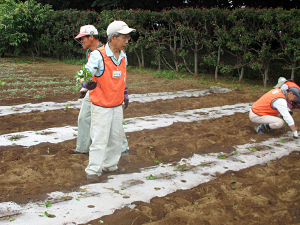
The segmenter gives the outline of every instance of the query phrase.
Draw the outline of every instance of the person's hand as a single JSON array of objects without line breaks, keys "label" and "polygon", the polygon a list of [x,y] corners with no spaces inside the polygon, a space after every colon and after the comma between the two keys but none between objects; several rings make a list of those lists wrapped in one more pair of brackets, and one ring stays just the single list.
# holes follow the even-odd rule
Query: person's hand
[{"label": "person's hand", "polygon": [[129,98],[127,90],[125,88],[124,97],[124,108],[125,110],[128,106],[129,102]]},{"label": "person's hand", "polygon": [[294,139],[298,139],[298,132],[296,131],[293,132],[293,137]]},{"label": "person's hand", "polygon": [[79,98],[84,98],[88,90],[89,89],[84,88],[81,88],[79,95]]},{"label": "person's hand", "polygon": [[291,105],[292,105],[292,109],[294,109],[299,108],[298,104],[296,102],[292,102]]},{"label": "person's hand", "polygon": [[85,89],[91,90],[95,89],[97,86],[97,82],[93,80],[90,81],[86,83],[87,82],[83,82],[81,83],[82,87],[87,88]]}]

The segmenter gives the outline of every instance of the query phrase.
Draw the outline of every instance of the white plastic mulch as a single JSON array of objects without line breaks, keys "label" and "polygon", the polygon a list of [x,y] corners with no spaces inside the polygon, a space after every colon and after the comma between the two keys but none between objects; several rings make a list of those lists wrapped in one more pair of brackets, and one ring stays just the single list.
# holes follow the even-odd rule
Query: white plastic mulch
[{"label": "white plastic mulch", "polygon": [[[258,144],[264,147],[262,151],[255,151],[253,148],[255,140],[251,143],[243,145],[235,146],[235,151],[228,155],[224,155],[221,153],[195,154],[191,157],[186,159],[182,159],[178,162],[164,164],[160,163],[156,166],[148,168],[144,168],[138,173],[114,175],[105,183],[92,184],[83,186],[77,191],[68,193],[56,192],[49,193],[45,202],[37,202],[20,205],[13,202],[8,202],[0,203],[0,224],[37,225],[67,225],[84,223],[102,216],[111,214],[117,209],[128,207],[134,208],[133,202],[138,201],[148,202],[154,197],[160,197],[179,190],[190,189],[198,185],[215,179],[215,173],[224,173],[227,171],[236,171],[259,164],[267,163],[271,160],[275,160],[289,154],[293,151],[299,151],[300,144],[299,140],[291,139],[292,134],[289,132],[280,137],[270,139]],[[158,115],[125,119],[125,132],[130,132],[139,131],[145,129],[154,129],[161,127],[169,126],[176,122],[190,122],[216,118],[232,115],[236,113],[247,113],[251,107],[249,103],[239,104],[224,106],[191,110],[169,114],[162,114]],[[13,144],[22,145],[27,147],[47,141],[52,143],[56,143],[75,138],[77,133],[76,127],[57,127],[34,132],[32,131],[1,135],[0,138],[0,145],[8,146]],[[51,207],[45,207],[45,203],[50,201]],[[48,217],[44,214],[51,214],[53,218]],[[136,98],[131,97],[131,101]]]},{"label": "white plastic mulch", "polygon": [[[8,202],[0,203],[0,217],[13,215],[6,220],[0,221],[0,224],[39,225],[67,225],[84,223],[102,216],[111,214],[116,210],[126,206],[134,208],[132,202],[139,201],[149,202],[151,198],[164,196],[175,191],[180,190],[190,189],[198,185],[214,179],[216,173],[224,173],[229,170],[236,171],[250,167],[259,164],[263,164],[290,154],[293,151],[299,151],[300,144],[298,140],[291,140],[289,131],[286,135],[260,143],[260,145],[265,146],[267,150],[255,152],[250,151],[253,144],[248,144],[235,146],[235,150],[229,157],[222,159],[223,156],[219,153],[212,153],[200,155],[196,154],[192,157],[187,159],[183,159],[179,162],[170,164],[160,164],[154,167],[142,169],[140,173],[136,173],[111,176],[107,183],[100,183],[83,186],[77,191],[69,193],[55,192],[48,194],[48,198],[45,202],[31,203],[24,205],[19,205],[13,202]],[[52,207],[42,207],[47,201],[51,201]],[[45,211],[49,214],[54,215],[54,218],[45,216]],[[8,220],[14,219],[13,223]]]},{"label": "white plastic mulch", "polygon": [[[173,99],[179,97],[198,97],[212,94],[213,93],[222,93],[231,92],[231,89],[223,88],[214,86],[209,89],[192,89],[183,91],[169,92],[152,93],[144,94],[133,94],[129,95],[130,102],[139,102],[143,103],[150,102],[158,100],[162,100]],[[11,106],[0,106],[0,116],[5,116],[5,115],[21,113],[26,113],[34,111],[38,111],[42,112],[52,110],[59,110],[67,108],[72,108],[77,109],[81,107],[82,99],[78,99],[77,101],[69,101],[60,103],[52,102],[33,103],[29,103]]]},{"label": "white plastic mulch", "polygon": [[[209,108],[204,108],[184,111],[182,112],[177,112],[170,114],[162,114],[151,116],[129,118],[124,120],[124,129],[127,133],[131,132],[140,131],[146,129],[156,129],[156,128],[169,126],[177,122],[191,122],[204,120],[217,118],[225,116],[229,116],[238,113],[244,113],[249,112],[250,107],[250,103],[240,103],[242,104],[228,105]],[[36,131],[28,131],[12,133],[8,134],[0,135],[0,146],[5,146],[20,145],[25,147],[29,147],[35,145],[45,142],[56,143],[62,142],[68,140],[75,139],[77,135],[77,127],[71,126],[61,127],[49,128],[44,130]]]}]

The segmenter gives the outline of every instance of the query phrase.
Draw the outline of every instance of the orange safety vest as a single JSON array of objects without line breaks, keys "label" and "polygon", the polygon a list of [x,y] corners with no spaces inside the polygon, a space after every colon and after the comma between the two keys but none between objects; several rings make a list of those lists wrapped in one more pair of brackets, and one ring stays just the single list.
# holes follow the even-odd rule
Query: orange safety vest
[{"label": "orange safety vest", "polygon": [[265,94],[253,104],[251,108],[254,113],[262,116],[267,115],[275,116],[279,114],[279,111],[276,109],[272,108],[272,104],[275,100],[279,98],[284,98],[286,101],[286,97],[285,95],[280,88],[276,88],[270,91]]},{"label": "orange safety vest", "polygon": [[111,58],[106,55],[105,47],[103,46],[97,49],[103,57],[104,65],[104,70],[103,74],[99,77],[93,76],[93,80],[97,82],[97,87],[94,89],[89,91],[89,98],[92,103],[99,106],[106,107],[115,107],[121,105],[124,100],[124,93],[126,85],[126,71],[125,58],[123,57],[119,66],[115,65]]},{"label": "orange safety vest", "polygon": [[296,83],[289,81],[288,81],[284,83],[288,85],[288,88],[295,87],[297,87],[299,90],[300,88]]}]

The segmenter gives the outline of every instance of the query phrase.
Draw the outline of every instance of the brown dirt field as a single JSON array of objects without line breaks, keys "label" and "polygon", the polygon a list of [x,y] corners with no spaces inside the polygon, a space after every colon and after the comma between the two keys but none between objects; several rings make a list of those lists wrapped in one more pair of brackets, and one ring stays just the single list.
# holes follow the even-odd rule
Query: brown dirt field
[{"label": "brown dirt field", "polygon": [[[100,219],[106,224],[117,225],[149,224],[154,225],[170,224],[174,225],[189,224],[300,224],[300,158],[299,153],[295,151],[290,155],[263,165],[259,165],[236,172],[231,171],[217,176],[215,180],[200,185],[190,190],[180,191],[165,196],[152,199],[150,203],[134,202],[137,206],[133,209],[127,208],[117,210],[112,214],[86,223],[96,225]],[[231,152],[233,145],[249,143],[253,138],[257,142],[280,135],[290,129],[285,127],[270,133],[258,135],[253,131],[254,124],[248,118],[248,114],[239,113],[234,115],[211,120],[189,123],[175,123],[171,126],[152,130],[144,130],[127,134],[130,148],[129,156],[121,158],[118,167],[126,169],[126,173],[137,172],[141,168],[154,165],[153,159],[163,162],[177,161],[184,157],[191,157],[194,153],[221,152]],[[12,201],[22,203],[44,199],[47,193],[54,191],[71,191],[87,183],[84,169],[88,163],[88,155],[71,155],[67,153],[68,149],[75,148],[76,139],[56,144],[45,143],[26,148],[20,146],[0,147],[0,202]],[[61,102],[77,99],[77,93],[63,81],[74,81],[75,70],[80,70],[80,66],[68,65],[59,63],[43,62],[32,64],[18,64],[0,59],[2,66],[1,82],[7,77],[5,85],[0,86],[1,98],[0,102],[1,106],[50,101]],[[245,84],[229,93],[213,94],[205,97],[189,98],[176,98],[172,100],[160,100],[148,103],[130,103],[128,109],[124,110],[124,118],[164,114],[192,109],[203,108],[241,103],[254,102],[266,91],[261,88],[254,90]],[[79,110],[70,109],[41,112],[34,112],[9,115],[0,117],[0,134],[31,130],[36,130],[69,125],[77,126],[77,121]],[[136,94],[158,92],[170,92],[191,89],[208,88],[213,85],[207,86],[199,83],[199,79],[195,78],[170,80],[162,78],[157,79],[153,75],[139,72],[129,72],[127,84],[130,94]],[[54,84],[39,84],[34,86],[34,81],[47,79],[58,82]],[[21,87],[30,87],[31,84],[35,89],[30,97]],[[299,110],[294,110],[296,125],[300,123]],[[15,83],[25,73],[29,74],[25,80]],[[10,87],[16,88],[14,95],[8,96]],[[105,182],[108,175],[103,175],[100,182]],[[153,146],[151,154],[147,153],[149,146]],[[43,98],[32,98],[40,93]],[[61,92],[52,92],[60,88]]]}]

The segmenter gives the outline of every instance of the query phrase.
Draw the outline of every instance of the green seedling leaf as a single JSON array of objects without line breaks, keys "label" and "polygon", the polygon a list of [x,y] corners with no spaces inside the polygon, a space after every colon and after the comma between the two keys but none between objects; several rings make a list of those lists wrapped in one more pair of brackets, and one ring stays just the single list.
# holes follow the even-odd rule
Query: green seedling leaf
[{"label": "green seedling leaf", "polygon": [[199,166],[204,167],[206,165],[200,164],[196,165]]},{"label": "green seedling leaf", "polygon": [[99,219],[98,223],[104,223],[104,221],[100,220]]},{"label": "green seedling leaf", "polygon": [[183,165],[178,165],[178,169],[181,171],[184,171],[185,170],[185,166]]},{"label": "green seedling leaf", "polygon": [[75,199],[78,201],[80,201],[80,198],[87,198],[84,196],[80,196]]},{"label": "green seedling leaf", "polygon": [[282,143],[285,143],[284,140],[280,139],[281,144]]},{"label": "green seedling leaf", "polygon": [[125,122],[122,122],[122,125],[127,125],[127,122],[123,121]]},{"label": "green seedling leaf", "polygon": [[82,71],[78,71],[76,72],[76,76],[74,76],[78,79],[82,79],[83,77],[84,81],[85,82],[89,82],[93,76],[85,67],[85,64],[83,64],[82,69]]},{"label": "green seedling leaf", "polygon": [[152,148],[154,147],[150,146],[149,147],[149,150],[148,150],[150,154]]},{"label": "green seedling leaf", "polygon": [[156,160],[154,160],[155,163],[160,164],[160,161]]},{"label": "green seedling leaf", "polygon": [[49,201],[45,203],[46,208],[47,207],[51,207],[52,205],[50,201]]},{"label": "green seedling leaf", "polygon": [[146,180],[153,180],[158,178],[155,177],[151,174],[152,175],[146,176]]},{"label": "green seedling leaf", "polygon": [[125,190],[126,188],[127,187],[123,187],[119,190]]},{"label": "green seedling leaf", "polygon": [[236,155],[236,154],[240,154],[240,152],[238,151],[232,151],[231,154]]},{"label": "green seedling leaf", "polygon": [[258,151],[253,147],[249,147],[248,149],[253,152],[254,152]]},{"label": "green seedling leaf", "polygon": [[219,159],[226,159],[226,157],[222,156],[220,156]]},{"label": "green seedling leaf", "polygon": [[47,202],[43,204],[45,205],[38,205],[41,207],[51,207],[52,205],[50,201]]},{"label": "green seedling leaf", "polygon": [[11,219],[10,222],[12,222],[16,220],[17,219]]},{"label": "green seedling leaf", "polygon": [[45,216],[49,217],[50,216],[49,212],[48,214],[46,210],[44,213]]}]

